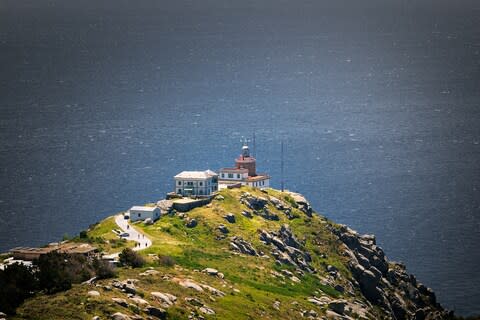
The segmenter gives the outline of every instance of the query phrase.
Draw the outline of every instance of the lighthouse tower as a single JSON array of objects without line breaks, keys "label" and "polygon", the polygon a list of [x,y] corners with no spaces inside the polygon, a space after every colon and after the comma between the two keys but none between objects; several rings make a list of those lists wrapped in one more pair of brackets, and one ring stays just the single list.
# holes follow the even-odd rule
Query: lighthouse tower
[{"label": "lighthouse tower", "polygon": [[246,142],[245,141],[242,147],[242,153],[235,161],[237,170],[238,169],[248,169],[248,176],[253,177],[257,175],[256,172],[256,159],[250,155],[250,151],[248,146]]},{"label": "lighthouse tower", "polygon": [[243,143],[241,154],[235,160],[235,167],[231,168],[221,168],[218,180],[218,185],[219,189],[236,187],[244,185],[261,188],[268,188],[270,183],[270,177],[268,174],[256,172],[256,159],[251,155],[246,139]]}]

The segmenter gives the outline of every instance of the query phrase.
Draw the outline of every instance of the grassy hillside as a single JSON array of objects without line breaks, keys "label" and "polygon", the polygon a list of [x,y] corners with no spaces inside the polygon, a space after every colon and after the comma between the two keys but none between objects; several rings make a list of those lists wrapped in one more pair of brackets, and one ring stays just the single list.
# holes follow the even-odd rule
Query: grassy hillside
[{"label": "grassy hillside", "polygon": [[[347,242],[342,240],[341,228],[318,214],[309,212],[309,204],[297,203],[294,195],[271,189],[264,191],[251,188],[223,190],[209,205],[183,213],[174,213],[164,216],[151,226],[136,222],[135,226],[153,240],[153,245],[140,252],[148,262],[142,269],[118,268],[118,278],[101,280],[90,284],[75,285],[68,291],[51,295],[40,294],[26,301],[11,319],[92,319],[95,315],[102,319],[111,319],[116,312],[117,319],[139,318],[196,319],[291,319],[331,317],[336,318],[389,319],[394,313],[388,294],[394,289],[389,281],[387,285],[380,284],[391,310],[368,295],[352,264],[352,254]],[[117,242],[111,230],[115,228],[113,218],[108,218],[87,231],[88,241],[94,241],[105,253],[118,252],[122,248],[134,244]],[[398,293],[400,303],[409,316],[415,316],[415,310],[403,292]],[[255,254],[245,252],[241,247],[244,242]],[[195,227],[186,226],[193,218],[197,223]],[[166,299],[161,294],[173,295],[177,299]],[[387,264],[388,273],[398,266]],[[429,306],[423,295],[419,292],[424,305]],[[442,310],[434,306],[430,310]]]}]

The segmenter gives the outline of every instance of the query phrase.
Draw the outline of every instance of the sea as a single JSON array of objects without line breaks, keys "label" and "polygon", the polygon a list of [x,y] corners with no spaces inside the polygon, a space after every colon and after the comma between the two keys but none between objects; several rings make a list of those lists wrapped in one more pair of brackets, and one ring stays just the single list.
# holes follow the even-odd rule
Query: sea
[{"label": "sea", "polygon": [[373,233],[390,260],[404,262],[418,280],[435,290],[439,303],[463,316],[480,314],[480,92],[480,2],[471,0],[335,0],[282,0],[242,1],[220,0],[131,1],[123,0],[0,0],[0,252],[19,246],[39,246],[75,235],[97,221],[135,205],[157,201],[174,189],[173,176],[183,170],[214,170],[233,165],[243,138],[254,139],[258,170],[271,174],[273,188],[281,185],[281,143],[284,142],[284,187],[307,196],[315,210],[336,222],[346,224],[361,233]]}]

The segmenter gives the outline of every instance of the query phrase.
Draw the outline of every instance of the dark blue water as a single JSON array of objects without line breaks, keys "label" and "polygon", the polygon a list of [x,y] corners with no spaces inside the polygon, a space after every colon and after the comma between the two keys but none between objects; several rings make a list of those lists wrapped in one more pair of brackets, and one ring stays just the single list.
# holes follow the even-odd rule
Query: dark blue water
[{"label": "dark blue water", "polygon": [[183,170],[215,169],[232,164],[240,149],[239,138],[256,133],[258,169],[272,174],[274,187],[280,187],[280,141],[286,142],[286,187],[305,194],[319,211],[335,221],[348,224],[361,232],[376,234],[390,259],[403,261],[418,278],[436,291],[441,303],[464,315],[480,313],[480,249],[480,27],[480,3],[476,1],[269,1],[76,1],[0,0],[0,251],[16,246],[41,245],[78,232],[94,222],[133,205],[157,200],[173,189],[173,175]]}]

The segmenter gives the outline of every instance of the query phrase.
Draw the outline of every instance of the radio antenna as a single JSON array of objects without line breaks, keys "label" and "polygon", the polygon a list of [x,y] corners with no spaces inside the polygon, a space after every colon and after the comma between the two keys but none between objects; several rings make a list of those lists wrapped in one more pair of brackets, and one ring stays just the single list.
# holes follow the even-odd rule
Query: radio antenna
[{"label": "radio antenna", "polygon": [[282,139],[281,144],[281,191],[284,192],[284,142]]}]

